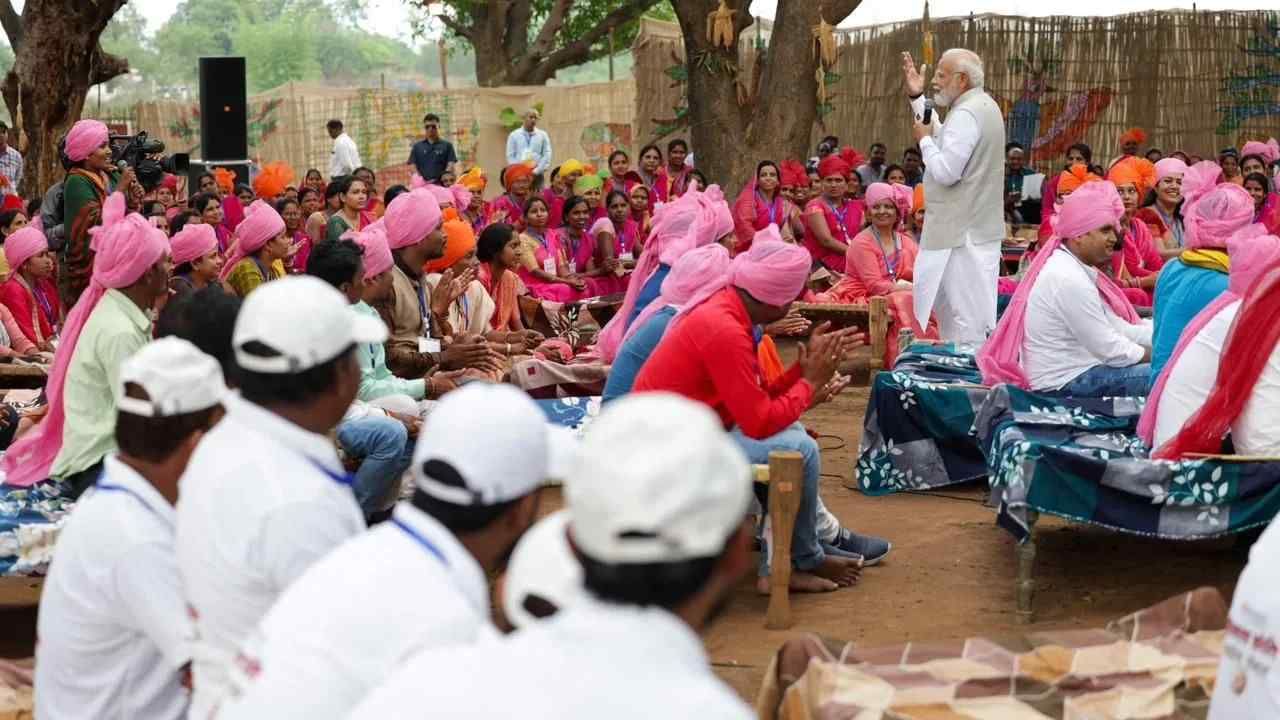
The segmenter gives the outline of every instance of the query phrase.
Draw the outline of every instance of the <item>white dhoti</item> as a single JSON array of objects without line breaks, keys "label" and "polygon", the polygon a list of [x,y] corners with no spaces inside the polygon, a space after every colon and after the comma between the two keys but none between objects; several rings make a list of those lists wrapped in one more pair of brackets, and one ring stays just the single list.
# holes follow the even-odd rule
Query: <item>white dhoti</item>
[{"label": "white dhoti", "polygon": [[936,315],[941,341],[980,346],[996,326],[997,288],[1001,255],[1001,242],[997,240],[975,244],[972,237],[966,236],[966,243],[958,248],[939,250],[920,250],[915,262],[913,302],[915,315],[921,327],[925,327],[931,314]]}]

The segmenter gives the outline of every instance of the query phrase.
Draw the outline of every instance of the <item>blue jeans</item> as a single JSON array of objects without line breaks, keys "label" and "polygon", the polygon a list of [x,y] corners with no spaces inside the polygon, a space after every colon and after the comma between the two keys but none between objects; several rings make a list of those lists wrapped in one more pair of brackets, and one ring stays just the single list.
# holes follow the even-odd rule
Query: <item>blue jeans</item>
[{"label": "blue jeans", "polygon": [[353,480],[353,490],[360,507],[366,515],[385,510],[394,504],[399,491],[401,477],[411,464],[414,445],[402,423],[392,418],[381,416],[368,417],[341,422],[337,428],[337,440],[349,456],[363,459]]},{"label": "blue jeans", "polygon": [[[803,488],[792,539],[792,563],[797,570],[811,571],[823,562],[824,557],[817,531],[819,481],[820,477],[820,450],[815,440],[809,436],[800,423],[796,422],[777,434],[760,441],[746,436],[735,426],[731,434],[753,464],[767,464],[769,453],[776,450],[793,451],[801,453],[803,457]],[[761,568],[766,568],[768,559],[766,552],[761,559]]]},{"label": "blue jeans", "polygon": [[1143,363],[1126,367],[1096,366],[1079,375],[1054,393],[1058,395],[1093,398],[1110,397],[1144,397],[1148,394],[1151,369],[1150,363]]}]

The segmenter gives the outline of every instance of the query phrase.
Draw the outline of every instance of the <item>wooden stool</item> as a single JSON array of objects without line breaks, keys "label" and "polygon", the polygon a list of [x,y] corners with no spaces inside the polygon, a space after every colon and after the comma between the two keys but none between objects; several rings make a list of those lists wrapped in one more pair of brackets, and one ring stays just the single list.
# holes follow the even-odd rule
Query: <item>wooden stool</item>
[{"label": "wooden stool", "polygon": [[856,326],[866,331],[871,349],[869,364],[869,382],[874,380],[875,373],[883,369],[883,360],[888,342],[897,342],[897,338],[889,338],[890,317],[887,298],[880,296],[870,298],[867,304],[813,303],[794,303],[792,307],[803,317],[811,321],[815,326],[824,322],[830,322],[834,329]]},{"label": "wooden stool", "polygon": [[803,486],[803,455],[793,451],[774,451],[769,454],[769,465],[753,465],[755,483],[768,485],[768,511],[770,515],[773,541],[770,562],[770,593],[765,625],[767,629],[788,629],[794,624],[789,597],[789,586],[792,568],[791,557],[792,538]]}]

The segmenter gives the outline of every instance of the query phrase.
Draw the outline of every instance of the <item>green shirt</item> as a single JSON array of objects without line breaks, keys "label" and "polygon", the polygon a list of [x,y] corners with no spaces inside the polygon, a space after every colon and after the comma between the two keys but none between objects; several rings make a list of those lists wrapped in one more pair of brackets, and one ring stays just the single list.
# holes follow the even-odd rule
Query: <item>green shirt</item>
[{"label": "green shirt", "polygon": [[254,258],[244,258],[235,266],[226,279],[227,283],[239,297],[244,298],[251,292],[265,282],[281,278],[283,273],[278,273],[274,263],[269,270],[271,278],[264,278],[261,267]]},{"label": "green shirt", "polygon": [[64,382],[63,393],[65,420],[61,447],[50,472],[51,477],[62,478],[90,468],[116,449],[114,434],[116,419],[115,391],[118,385],[121,364],[149,341],[152,327],[150,319],[136,304],[120,291],[112,289],[107,291],[89,316],[77,340]]},{"label": "green shirt", "polygon": [[340,213],[336,213],[329,218],[326,227],[326,241],[338,241],[348,230],[357,229],[352,227]]},{"label": "green shirt", "polygon": [[[383,343],[357,345],[357,357],[361,370],[361,380],[357,398],[364,401],[371,401],[385,396],[403,394],[417,400],[425,398],[426,387],[424,378],[404,379],[394,375],[387,367],[385,357],[385,348]],[[361,301],[353,306],[355,312],[382,320],[377,311],[365,302]]]}]

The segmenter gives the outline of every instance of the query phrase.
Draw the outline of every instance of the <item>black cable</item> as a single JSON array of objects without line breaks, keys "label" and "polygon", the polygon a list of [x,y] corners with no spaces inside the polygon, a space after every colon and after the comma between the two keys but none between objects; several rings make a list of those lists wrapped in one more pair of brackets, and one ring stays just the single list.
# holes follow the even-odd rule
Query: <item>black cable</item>
[{"label": "black cable", "polygon": [[982,499],[945,494],[926,490],[902,490],[902,493],[953,500],[974,503],[982,505],[986,504],[984,499]]}]

